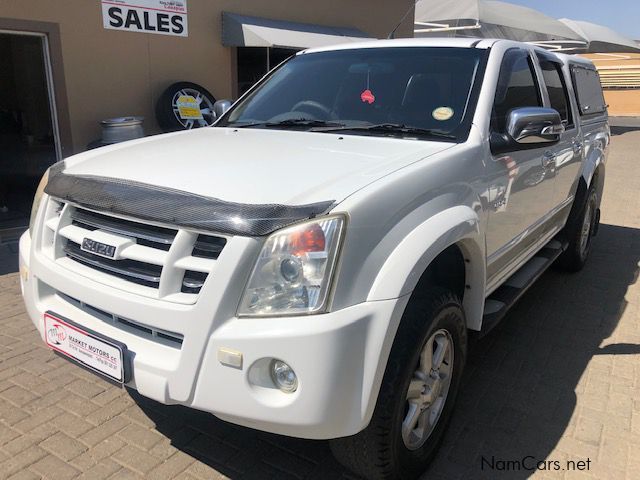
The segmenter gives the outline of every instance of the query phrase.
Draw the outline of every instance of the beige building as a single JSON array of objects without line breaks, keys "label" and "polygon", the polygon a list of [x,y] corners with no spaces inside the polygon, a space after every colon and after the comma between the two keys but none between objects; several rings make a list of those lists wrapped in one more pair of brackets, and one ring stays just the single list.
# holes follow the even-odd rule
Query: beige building
[{"label": "beige building", "polygon": [[[215,99],[234,98],[269,69],[300,48],[365,36],[384,38],[413,6],[413,0],[327,0],[303,2],[295,0],[68,0],[1,0],[0,9],[0,226],[25,221],[35,180],[54,160],[85,150],[88,143],[101,137],[99,121],[107,118],[133,115],[146,117],[143,125],[147,134],[159,133],[161,129],[156,119],[156,103],[167,87],[178,81],[193,82],[208,90]],[[399,28],[396,36],[412,36],[412,10]]]},{"label": "beige building", "polygon": [[[142,115],[146,117],[145,128],[150,132],[159,131],[154,118],[155,100],[170,83],[182,80],[199,83],[218,98],[231,98],[237,87],[237,48],[222,45],[222,13],[227,12],[274,19],[328,26],[355,28],[373,37],[385,37],[410,7],[411,0],[328,0],[305,2],[294,0],[245,0],[241,2],[226,0],[187,0],[188,37],[104,29],[101,0],[68,0],[64,2],[45,0],[5,0],[0,3],[0,31],[7,33],[22,31],[42,32],[48,36],[54,79],[59,82],[56,108],[62,131],[64,152],[83,150],[87,143],[100,135],[98,121],[105,118],[126,115]],[[402,36],[412,35],[410,18],[398,33]]]}]

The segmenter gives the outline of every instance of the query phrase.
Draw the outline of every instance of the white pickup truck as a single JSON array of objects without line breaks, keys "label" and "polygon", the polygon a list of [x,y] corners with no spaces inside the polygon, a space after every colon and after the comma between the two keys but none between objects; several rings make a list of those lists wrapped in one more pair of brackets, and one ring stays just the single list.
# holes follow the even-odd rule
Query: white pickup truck
[{"label": "white pickup truck", "polygon": [[47,344],[59,354],[117,384],[125,385],[159,402],[201,409],[233,423],[295,437],[330,440],[337,459],[366,478],[408,479],[420,474],[434,455],[452,413],[465,362],[469,335],[485,334],[552,262],[570,271],[582,268],[597,229],[610,133],[599,77],[590,61],[510,41],[467,39],[409,39],[368,42],[303,51],[281,64],[223,114],[221,103],[215,127],[152,137],[85,152],[53,166],[43,178],[34,203],[31,225],[20,241],[21,283],[28,313]]}]

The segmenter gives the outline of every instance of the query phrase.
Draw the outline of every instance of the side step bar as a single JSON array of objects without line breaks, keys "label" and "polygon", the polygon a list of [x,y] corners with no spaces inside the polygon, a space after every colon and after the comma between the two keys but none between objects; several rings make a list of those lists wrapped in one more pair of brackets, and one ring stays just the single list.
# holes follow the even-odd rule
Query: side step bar
[{"label": "side step bar", "polygon": [[567,248],[568,244],[556,239],[552,240],[524,265],[510,277],[486,299],[483,317],[482,330],[478,333],[478,337],[483,337],[489,332],[502,320],[509,310],[521,297],[527,290]]}]

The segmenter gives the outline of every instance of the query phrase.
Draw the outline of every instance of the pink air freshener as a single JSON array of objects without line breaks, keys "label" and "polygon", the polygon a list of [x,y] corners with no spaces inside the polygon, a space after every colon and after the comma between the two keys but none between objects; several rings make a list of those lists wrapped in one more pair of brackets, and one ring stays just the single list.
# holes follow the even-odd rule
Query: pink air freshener
[{"label": "pink air freshener", "polygon": [[375,96],[370,89],[370,71],[368,71],[367,74],[367,84],[366,89],[362,92],[360,96],[361,100],[363,103],[367,103],[370,105],[374,103],[376,98]]},{"label": "pink air freshener", "polygon": [[360,97],[363,103],[373,104],[375,101],[375,97],[371,91],[372,90],[367,89],[362,92]]}]

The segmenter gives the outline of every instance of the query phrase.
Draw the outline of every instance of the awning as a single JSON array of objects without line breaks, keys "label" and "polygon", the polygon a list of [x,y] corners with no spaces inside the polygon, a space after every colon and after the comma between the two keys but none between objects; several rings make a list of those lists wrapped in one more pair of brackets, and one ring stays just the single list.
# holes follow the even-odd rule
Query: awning
[{"label": "awning", "polygon": [[458,36],[493,38],[500,38],[537,43],[561,43],[572,46],[585,46],[586,42],[579,34],[565,24],[534,9],[499,1],[483,0],[420,0],[416,5],[414,36],[430,36],[448,34]]},{"label": "awning", "polygon": [[635,53],[640,52],[640,44],[622,35],[607,27],[593,23],[562,18],[558,20],[573,30],[586,39],[588,43],[587,53]]},{"label": "awning", "polygon": [[360,30],[353,28],[322,26],[318,25],[266,19],[223,12],[222,44],[226,46],[266,47],[305,48],[318,47],[342,43],[360,41],[370,37]]}]

